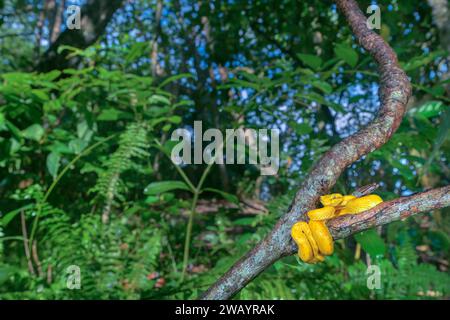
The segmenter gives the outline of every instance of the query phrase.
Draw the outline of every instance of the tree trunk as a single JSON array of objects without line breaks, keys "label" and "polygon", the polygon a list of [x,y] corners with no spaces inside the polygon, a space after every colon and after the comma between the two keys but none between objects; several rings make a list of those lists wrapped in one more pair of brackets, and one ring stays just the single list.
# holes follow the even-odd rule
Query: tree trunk
[{"label": "tree trunk", "polygon": [[78,59],[67,59],[67,51],[58,52],[58,48],[63,45],[69,45],[80,49],[84,49],[95,43],[95,42],[104,32],[113,15],[123,4],[125,0],[88,0],[86,4],[81,10],[81,20],[80,29],[67,29],[59,35],[57,39],[52,43],[50,47],[42,56],[35,70],[41,72],[47,72],[56,69],[61,70],[76,65]]}]

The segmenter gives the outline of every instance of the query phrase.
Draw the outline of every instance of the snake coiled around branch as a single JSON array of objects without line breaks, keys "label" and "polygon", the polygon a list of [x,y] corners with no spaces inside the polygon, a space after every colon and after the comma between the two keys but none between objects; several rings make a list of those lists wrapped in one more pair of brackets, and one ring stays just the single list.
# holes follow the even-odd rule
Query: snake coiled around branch
[{"label": "snake coiled around branch", "polygon": [[334,246],[333,239],[326,225],[326,221],[335,217],[350,214],[357,214],[363,212],[372,208],[383,202],[380,196],[372,194],[366,196],[358,197],[351,195],[342,195],[338,193],[325,195],[320,197],[320,201],[324,207],[308,211],[309,222],[300,221],[294,224],[291,230],[291,235],[299,248],[298,253],[299,258],[304,262],[313,264],[324,260],[326,256],[333,254],[334,250]]}]

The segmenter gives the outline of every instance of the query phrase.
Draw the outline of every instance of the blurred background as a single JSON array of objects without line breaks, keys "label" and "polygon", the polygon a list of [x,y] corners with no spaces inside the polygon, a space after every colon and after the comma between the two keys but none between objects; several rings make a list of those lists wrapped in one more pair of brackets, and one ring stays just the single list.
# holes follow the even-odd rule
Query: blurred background
[{"label": "blurred background", "polygon": [[[45,1],[0,0],[0,299],[194,299],[267,233],[286,209],[312,164],[331,146],[373,120],[379,107],[377,70],[373,59],[359,47],[333,1],[244,0],[240,1],[134,0]],[[387,144],[358,161],[346,170],[332,191],[348,194],[357,188],[377,181],[381,186],[376,192],[386,200],[449,184],[449,102],[450,4],[445,0],[357,1],[364,14],[371,3],[379,6],[381,15],[379,34],[392,46],[413,85],[413,95],[400,128]],[[281,259],[242,290],[236,298],[245,299],[444,299],[449,297],[449,208],[419,215],[337,241],[335,254],[316,266],[302,263],[294,256]],[[215,127],[223,132],[228,128],[280,129],[280,168],[276,176],[262,176],[255,165],[175,165],[170,161],[171,131],[181,127],[192,131],[194,120],[202,120],[204,130]],[[380,266],[381,287],[368,289],[366,270],[371,265]]]}]

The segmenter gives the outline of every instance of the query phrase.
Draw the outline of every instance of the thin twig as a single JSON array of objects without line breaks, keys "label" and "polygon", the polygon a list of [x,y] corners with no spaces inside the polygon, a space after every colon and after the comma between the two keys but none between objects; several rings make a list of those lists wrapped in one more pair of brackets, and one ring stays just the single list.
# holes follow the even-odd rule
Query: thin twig
[{"label": "thin twig", "polygon": [[21,227],[23,239],[24,249],[28,267],[28,269],[31,275],[35,276],[36,275],[31,258],[30,249],[28,245],[28,235],[27,231],[25,215],[23,211],[20,212],[21,222]]},{"label": "thin twig", "polygon": [[49,286],[52,282],[52,266],[53,265],[49,264],[47,270],[47,284],[49,284]]},{"label": "thin twig", "polygon": [[33,260],[35,264],[37,267],[38,275],[39,277],[43,277],[43,272],[41,263],[38,255],[37,246],[37,241],[35,240],[33,241],[32,250],[32,254]]}]

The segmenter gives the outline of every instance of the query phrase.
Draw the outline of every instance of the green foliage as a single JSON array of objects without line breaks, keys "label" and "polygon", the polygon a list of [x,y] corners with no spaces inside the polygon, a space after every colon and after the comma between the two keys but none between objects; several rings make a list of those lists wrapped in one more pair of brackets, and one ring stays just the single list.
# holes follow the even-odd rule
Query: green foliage
[{"label": "green foliage", "polygon": [[345,44],[337,44],[334,51],[335,51],[336,56],[343,60],[353,68],[355,67],[358,61],[358,53],[353,49],[349,46]]},{"label": "green foliage", "polygon": [[125,170],[133,168],[133,163],[132,158],[141,159],[146,158],[149,154],[147,150],[149,147],[147,140],[147,132],[144,126],[139,123],[131,123],[121,135],[119,141],[119,147],[106,162],[103,166],[105,169],[99,172],[99,177],[95,186],[90,191],[95,193],[104,200],[104,211],[109,214],[115,198],[124,199],[120,190],[125,188],[121,181],[120,176]]},{"label": "green foliage", "polygon": [[144,189],[144,193],[148,195],[155,195],[163,193],[174,190],[190,190],[188,186],[183,182],[179,181],[164,181],[162,182],[154,182],[149,185]]},{"label": "green foliage", "polygon": [[378,235],[374,229],[369,230],[365,231],[359,233],[354,236],[356,241],[361,245],[363,250],[369,254],[370,256],[375,258],[379,256],[383,256],[385,254],[386,250],[385,244],[383,239]]}]

